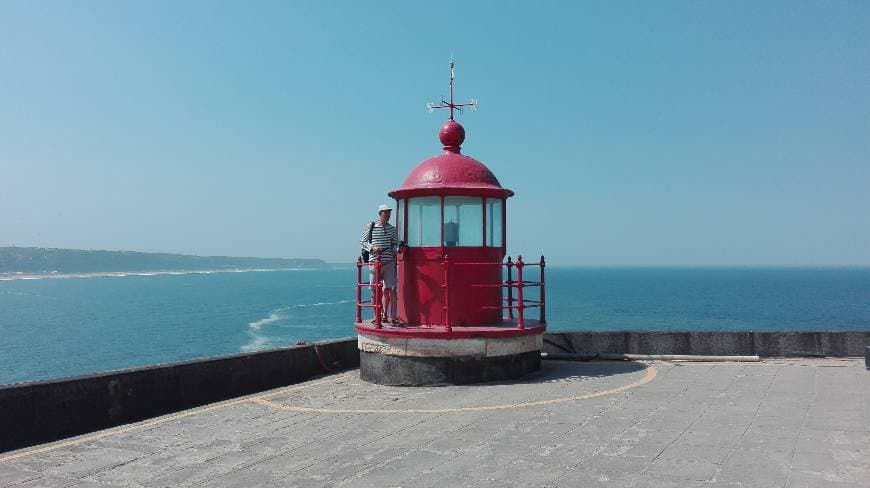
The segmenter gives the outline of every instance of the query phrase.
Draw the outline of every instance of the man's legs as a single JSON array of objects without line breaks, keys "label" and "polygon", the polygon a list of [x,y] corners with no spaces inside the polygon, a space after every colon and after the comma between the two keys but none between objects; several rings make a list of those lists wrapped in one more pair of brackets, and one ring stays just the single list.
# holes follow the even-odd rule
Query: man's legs
[{"label": "man's legs", "polygon": [[[373,305],[377,303],[376,298],[376,292],[377,290],[375,278],[375,272],[374,265],[370,263],[370,283],[371,299],[370,303]],[[384,287],[382,295],[381,303],[383,307],[382,312],[382,318],[386,317],[387,311],[388,310],[386,305],[388,302],[386,298],[389,294],[389,290]],[[383,284],[384,282],[383,277],[382,275],[380,283]],[[377,319],[376,315],[373,319],[373,323]],[[377,310],[373,309],[374,313],[377,314]]]},{"label": "man's legs", "polygon": [[384,316],[386,317],[389,311],[389,320],[393,320],[397,319],[397,292],[396,288],[384,288],[383,298],[382,302],[383,306]]},{"label": "man's legs", "polygon": [[384,283],[383,309],[385,315],[389,313],[389,319],[394,322],[397,318],[397,307],[398,303],[397,298],[397,273],[396,262],[386,264],[383,269],[384,273],[383,277]]},{"label": "man's legs", "polygon": [[395,296],[395,289],[391,288],[384,288],[383,293],[383,311],[384,317],[387,317],[388,311],[390,312],[389,319],[395,318],[395,310],[391,309],[391,302],[394,303],[391,299]]}]

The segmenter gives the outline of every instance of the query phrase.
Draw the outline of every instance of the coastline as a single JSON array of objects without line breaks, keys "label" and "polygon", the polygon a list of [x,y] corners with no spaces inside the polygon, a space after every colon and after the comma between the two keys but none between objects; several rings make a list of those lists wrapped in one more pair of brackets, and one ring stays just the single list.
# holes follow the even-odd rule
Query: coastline
[{"label": "coastline", "polygon": [[0,274],[0,281],[38,280],[51,279],[99,278],[104,277],[156,276],[171,275],[182,275],[228,273],[266,272],[289,271],[315,271],[319,269],[331,269],[328,268],[246,268],[244,269],[221,269],[199,270],[170,270],[148,271],[123,271],[101,272],[77,273],[18,273]]}]

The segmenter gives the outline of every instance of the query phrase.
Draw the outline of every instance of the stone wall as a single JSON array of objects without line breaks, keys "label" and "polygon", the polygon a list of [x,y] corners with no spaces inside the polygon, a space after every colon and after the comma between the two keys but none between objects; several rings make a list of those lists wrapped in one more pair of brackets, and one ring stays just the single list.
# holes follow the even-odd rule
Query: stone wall
[{"label": "stone wall", "polygon": [[259,352],[217,357],[52,380],[0,386],[0,452],[59,439],[157,416],[227,399],[300,382],[316,376],[359,366],[359,354],[355,337]]},{"label": "stone wall", "polygon": [[572,353],[591,357],[598,353],[690,355],[757,355],[763,357],[859,357],[863,355],[865,346],[870,345],[870,331],[814,332],[662,332],[628,331],[602,332],[578,331],[574,332],[553,332],[545,334],[543,351],[553,353]]}]

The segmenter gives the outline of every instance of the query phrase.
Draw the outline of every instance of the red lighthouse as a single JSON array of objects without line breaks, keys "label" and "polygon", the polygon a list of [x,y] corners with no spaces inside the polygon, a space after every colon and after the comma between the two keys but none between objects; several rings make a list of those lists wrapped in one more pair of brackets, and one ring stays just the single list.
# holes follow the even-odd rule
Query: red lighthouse
[{"label": "red lighthouse", "polygon": [[[398,258],[398,277],[399,317],[405,324],[400,327],[379,323],[381,286],[374,287],[372,300],[362,300],[368,283],[362,282],[364,263],[358,262],[357,323],[362,379],[383,384],[406,385],[458,384],[515,378],[539,369],[542,335],[545,329],[544,257],[529,263],[518,257],[505,260],[507,237],[507,199],[515,193],[502,187],[495,175],[483,163],[460,153],[466,130],[453,119],[454,110],[477,103],[453,104],[453,66],[451,62],[450,99],[428,109],[449,108],[451,117],[439,132],[443,153],[425,160],[413,169],[400,188],[389,193],[396,201],[395,223],[401,240],[406,244]],[[362,308],[374,308],[373,322],[364,322]],[[537,308],[539,312],[530,317],[530,308]],[[380,265],[376,260],[372,265],[377,272]]]}]

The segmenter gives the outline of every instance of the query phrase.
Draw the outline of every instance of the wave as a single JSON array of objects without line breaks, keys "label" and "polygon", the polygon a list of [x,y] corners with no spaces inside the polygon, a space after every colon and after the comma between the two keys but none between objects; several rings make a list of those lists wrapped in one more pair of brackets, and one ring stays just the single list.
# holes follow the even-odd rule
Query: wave
[{"label": "wave", "polygon": [[28,296],[32,297],[45,298],[54,300],[58,299],[56,297],[44,295],[33,293],[22,292],[4,291],[0,291],[0,295],[19,296]]},{"label": "wave", "polygon": [[251,330],[259,330],[262,326],[279,321],[287,317],[278,313],[272,312],[268,317],[252,322],[248,324]]},{"label": "wave", "polygon": [[320,302],[305,304],[298,304],[280,308],[274,310],[277,312],[289,310],[295,308],[309,307],[318,306],[335,305],[347,303],[352,303],[354,300],[340,300],[342,301],[328,302]]},{"label": "wave", "polygon": [[134,272],[104,272],[82,273],[58,273],[54,272],[45,274],[26,274],[19,272],[12,274],[0,274],[0,281],[32,280],[55,279],[92,278],[117,277],[142,276],[187,275],[225,273],[269,272],[286,271],[312,271],[315,269],[309,268],[277,268],[275,269],[230,269],[208,270],[189,270]]},{"label": "wave", "polygon": [[274,323],[288,318],[287,314],[281,313],[296,308],[335,305],[354,302],[351,300],[340,300],[342,301],[326,302],[319,302],[303,304],[297,304],[285,307],[277,308],[271,311],[267,317],[248,323],[250,330],[258,330],[262,328],[262,326]]},{"label": "wave", "polygon": [[354,300],[341,300],[332,302],[318,302],[302,304],[298,304],[277,308],[271,311],[268,316],[248,323],[248,333],[250,340],[239,349],[244,352],[251,352],[266,349],[272,345],[273,340],[261,333],[261,329],[265,326],[286,320],[290,318],[288,311],[298,308],[336,305],[348,303],[352,303]]},{"label": "wave", "polygon": [[262,336],[255,336],[257,337],[252,337],[251,341],[241,347],[241,352],[252,352],[268,348],[271,342],[269,338]]}]

